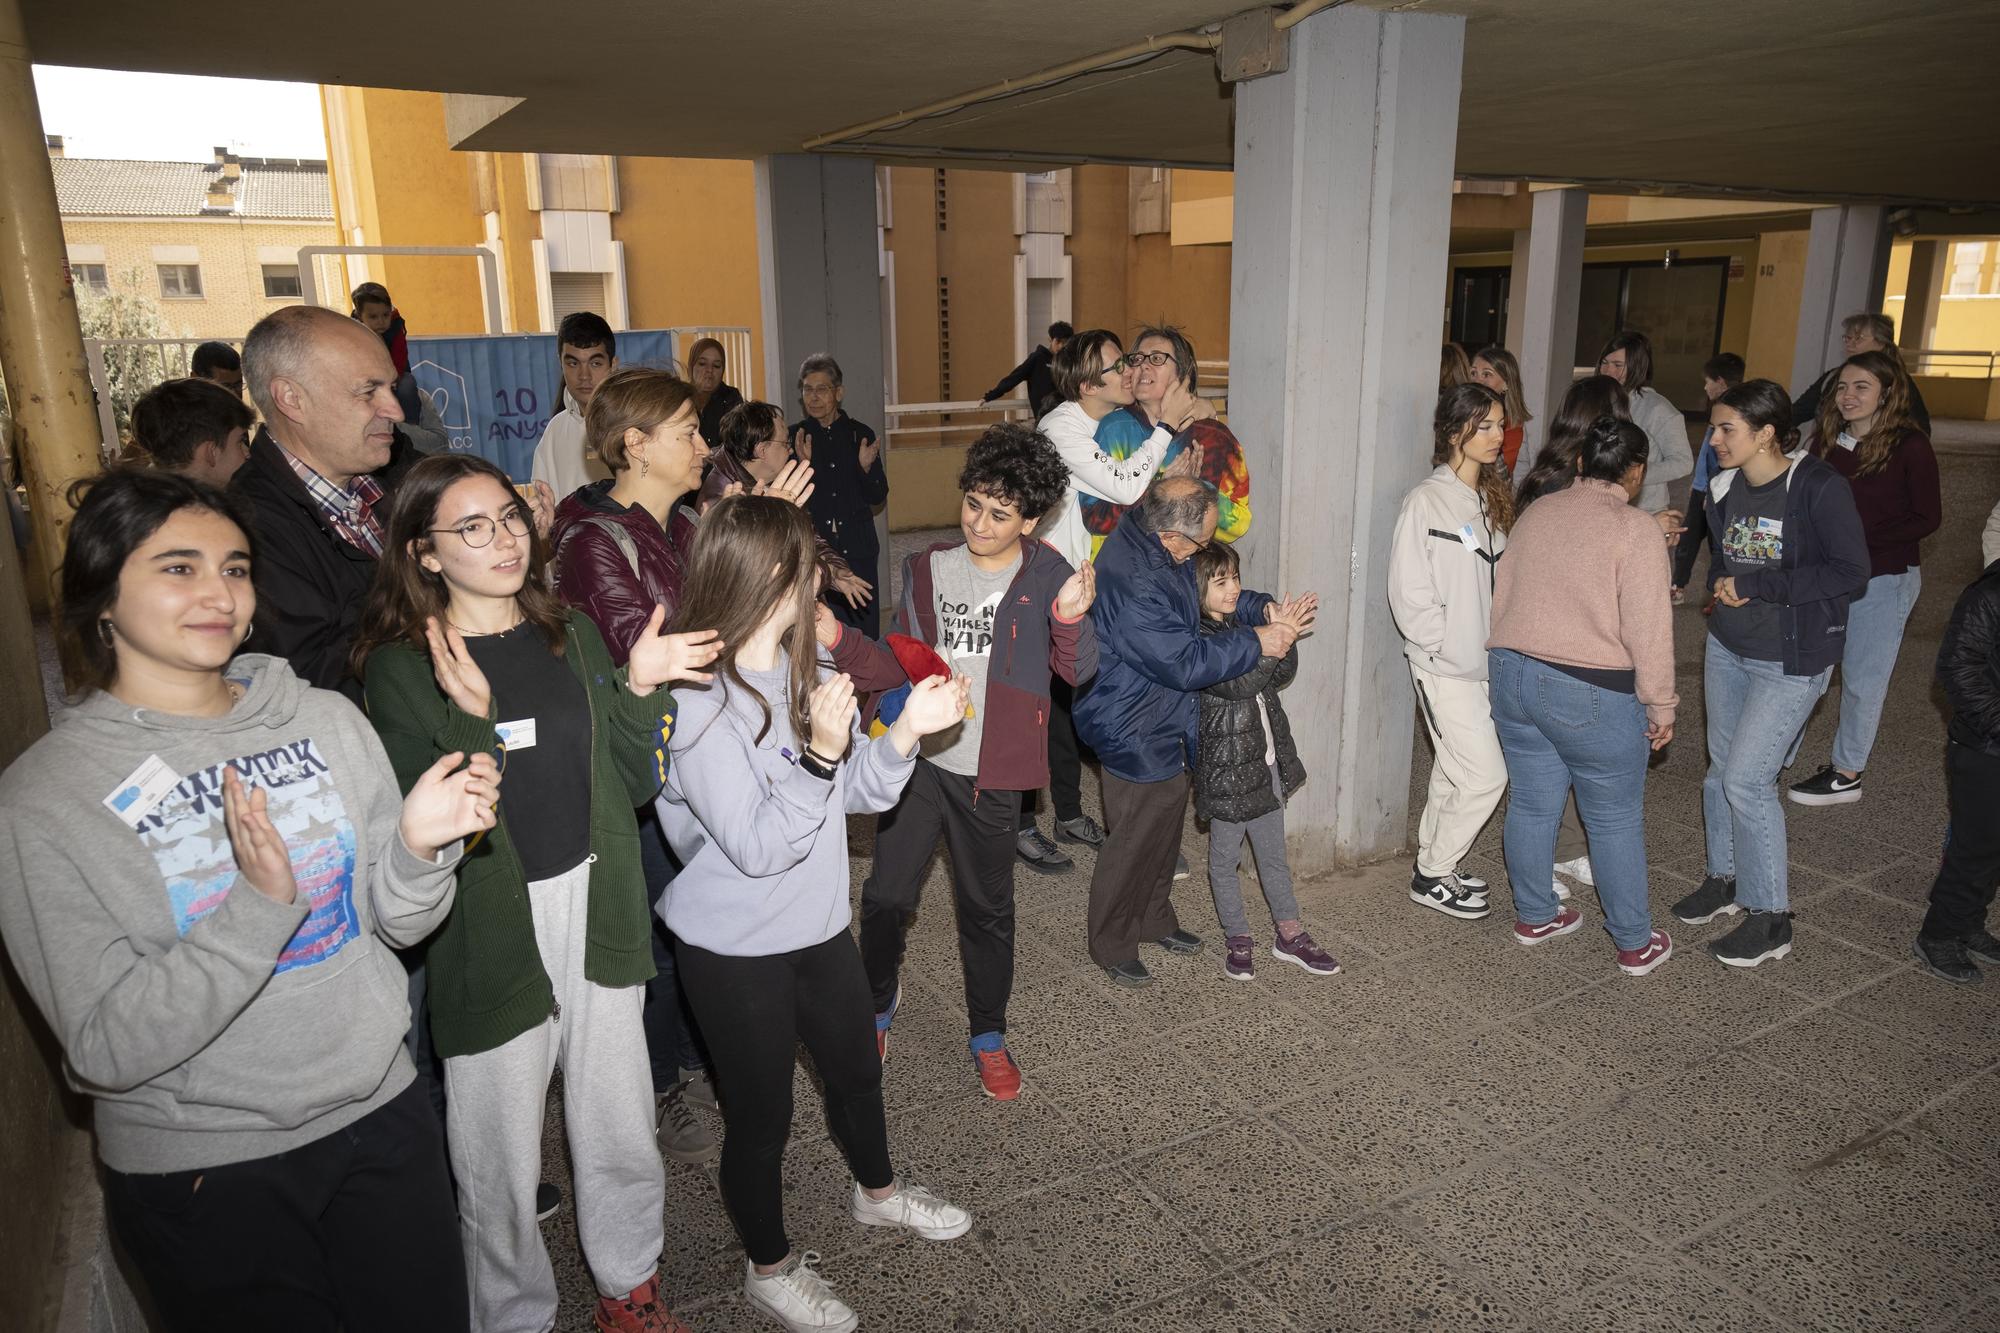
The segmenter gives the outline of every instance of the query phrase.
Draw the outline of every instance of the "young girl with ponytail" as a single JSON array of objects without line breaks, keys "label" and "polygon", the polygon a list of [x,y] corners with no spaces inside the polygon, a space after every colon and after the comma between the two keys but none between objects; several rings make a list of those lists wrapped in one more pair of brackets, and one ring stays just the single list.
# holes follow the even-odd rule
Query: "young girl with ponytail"
[{"label": "young girl with ponytail", "polygon": [[1434,416],[1434,472],[1405,497],[1392,540],[1389,595],[1435,756],[1410,891],[1412,900],[1458,918],[1477,919],[1488,915],[1485,881],[1458,872],[1459,863],[1498,804],[1507,782],[1506,767],[1489,709],[1486,650],[1496,566],[1513,521],[1514,503],[1507,475],[1499,464],[1505,429],[1503,396],[1475,382],[1446,389]]}]

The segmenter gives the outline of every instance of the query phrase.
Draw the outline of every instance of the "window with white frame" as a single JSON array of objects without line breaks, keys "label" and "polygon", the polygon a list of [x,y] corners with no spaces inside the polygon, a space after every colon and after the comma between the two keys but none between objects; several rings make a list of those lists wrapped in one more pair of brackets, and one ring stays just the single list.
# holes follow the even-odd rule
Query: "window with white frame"
[{"label": "window with white frame", "polygon": [[203,293],[200,266],[193,263],[162,263],[157,266],[162,299],[202,299]]},{"label": "window with white frame", "polygon": [[263,264],[262,271],[264,294],[267,299],[298,299],[303,295],[298,264],[279,265],[275,264]]}]

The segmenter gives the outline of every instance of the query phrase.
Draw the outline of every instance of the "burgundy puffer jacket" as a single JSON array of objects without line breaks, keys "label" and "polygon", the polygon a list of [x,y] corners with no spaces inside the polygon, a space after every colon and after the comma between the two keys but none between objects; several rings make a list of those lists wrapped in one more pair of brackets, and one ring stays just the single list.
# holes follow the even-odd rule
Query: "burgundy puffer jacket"
[{"label": "burgundy puffer jacket", "polygon": [[[607,479],[586,485],[560,503],[550,534],[557,590],[563,601],[585,613],[598,626],[616,664],[623,666],[631,645],[638,639],[657,604],[666,606],[669,623],[677,612],[696,529],[695,517],[682,506],[676,506],[666,530],[645,510],[621,506],[608,495],[614,483]],[[638,559],[636,573],[632,559],[606,524],[614,524],[628,536]]]}]

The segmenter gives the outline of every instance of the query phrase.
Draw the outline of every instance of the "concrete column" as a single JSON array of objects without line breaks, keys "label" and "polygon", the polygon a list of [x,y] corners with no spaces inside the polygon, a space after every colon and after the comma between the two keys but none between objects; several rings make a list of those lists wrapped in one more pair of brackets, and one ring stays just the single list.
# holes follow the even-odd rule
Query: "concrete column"
[{"label": "concrete column", "polygon": [[1526,332],[1526,294],[1528,290],[1532,228],[1520,228],[1513,232],[1513,255],[1509,280],[1509,292],[1504,345],[1519,356],[1519,350],[1524,344]]},{"label": "concrete column", "polygon": [[1908,352],[1929,347],[1935,331],[1940,300],[1947,282],[1951,241],[1917,240],[1912,243],[1903,311],[1897,332],[1899,346]]},{"label": "concrete column", "polygon": [[1850,205],[1819,208],[1812,213],[1790,385],[1795,395],[1813,383],[1824,370],[1843,359],[1842,321],[1851,314],[1880,312],[1885,288],[1890,231],[1886,224],[1886,208],[1874,205]]},{"label": "concrete column", "polygon": [[796,377],[801,360],[815,352],[830,352],[842,365],[845,390],[844,406],[851,416],[880,429],[883,398],[882,331],[874,164],[867,159],[847,156],[788,154],[756,159],[755,178],[766,381],[770,399],[797,415]]},{"label": "concrete column", "polygon": [[1308,872],[1394,852],[1405,840],[1414,699],[1385,595],[1389,541],[1401,498],[1430,468],[1439,310],[1443,303],[1464,28],[1461,16],[1379,12],[1351,5],[1320,12],[1293,29],[1288,72],[1236,85],[1234,235],[1231,283],[1231,422],[1248,453],[1257,516],[1244,550],[1248,585],[1272,593],[1318,592],[1322,611],[1287,709],[1311,781],[1291,805],[1291,852]]},{"label": "concrete column", "polygon": [[[1570,188],[1534,193],[1526,286],[1515,286],[1513,298],[1521,314],[1520,342],[1512,347],[1521,365],[1525,403],[1533,419],[1528,425],[1515,475],[1524,475],[1546,441],[1549,424],[1573,380],[1580,299],[1581,274],[1589,198],[1586,190]],[[1517,238],[1516,256],[1522,252]]]},{"label": "concrete column", "polygon": [[[100,445],[95,403],[84,356],[74,290],[70,282],[61,224],[18,0],[0,0],[0,364],[16,426],[15,448],[23,466],[41,567],[54,572],[60,565],[71,510],[63,496],[70,482],[100,470]],[[15,696],[41,707],[31,690]]]},{"label": "concrete column", "polygon": [[[760,158],[754,162],[766,396],[797,420],[803,410],[796,392],[798,368],[805,357],[823,351],[841,363],[847,414],[873,428],[884,443],[883,467],[892,468],[886,447],[883,309],[875,166],[869,159],[836,155],[783,154]],[[885,580],[889,549],[887,509],[876,518]]]}]

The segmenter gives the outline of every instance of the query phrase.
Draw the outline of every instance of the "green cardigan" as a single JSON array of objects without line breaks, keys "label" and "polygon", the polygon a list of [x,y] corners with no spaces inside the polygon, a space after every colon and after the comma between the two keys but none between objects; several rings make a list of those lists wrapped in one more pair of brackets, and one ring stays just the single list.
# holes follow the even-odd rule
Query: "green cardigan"
[{"label": "green cardigan", "polygon": [[[625,671],[614,666],[597,627],[581,613],[569,612],[564,658],[585,687],[592,716],[590,838],[585,975],[592,982],[613,988],[643,984],[655,975],[651,947],[651,908],[642,870],[634,806],[651,801],[664,784],[674,704],[663,688],[641,698],[624,687]],[[525,876],[504,812],[493,831],[468,850],[460,866],[457,899],[445,923],[427,944],[428,1000],[436,1051],[446,1057],[489,1051],[534,1027],[555,1012],[555,996],[538,951]],[[446,752],[500,752],[495,720],[472,717],[448,700],[436,682],[428,655],[410,643],[394,643],[370,653],[364,674],[367,710],[405,791]]]}]

